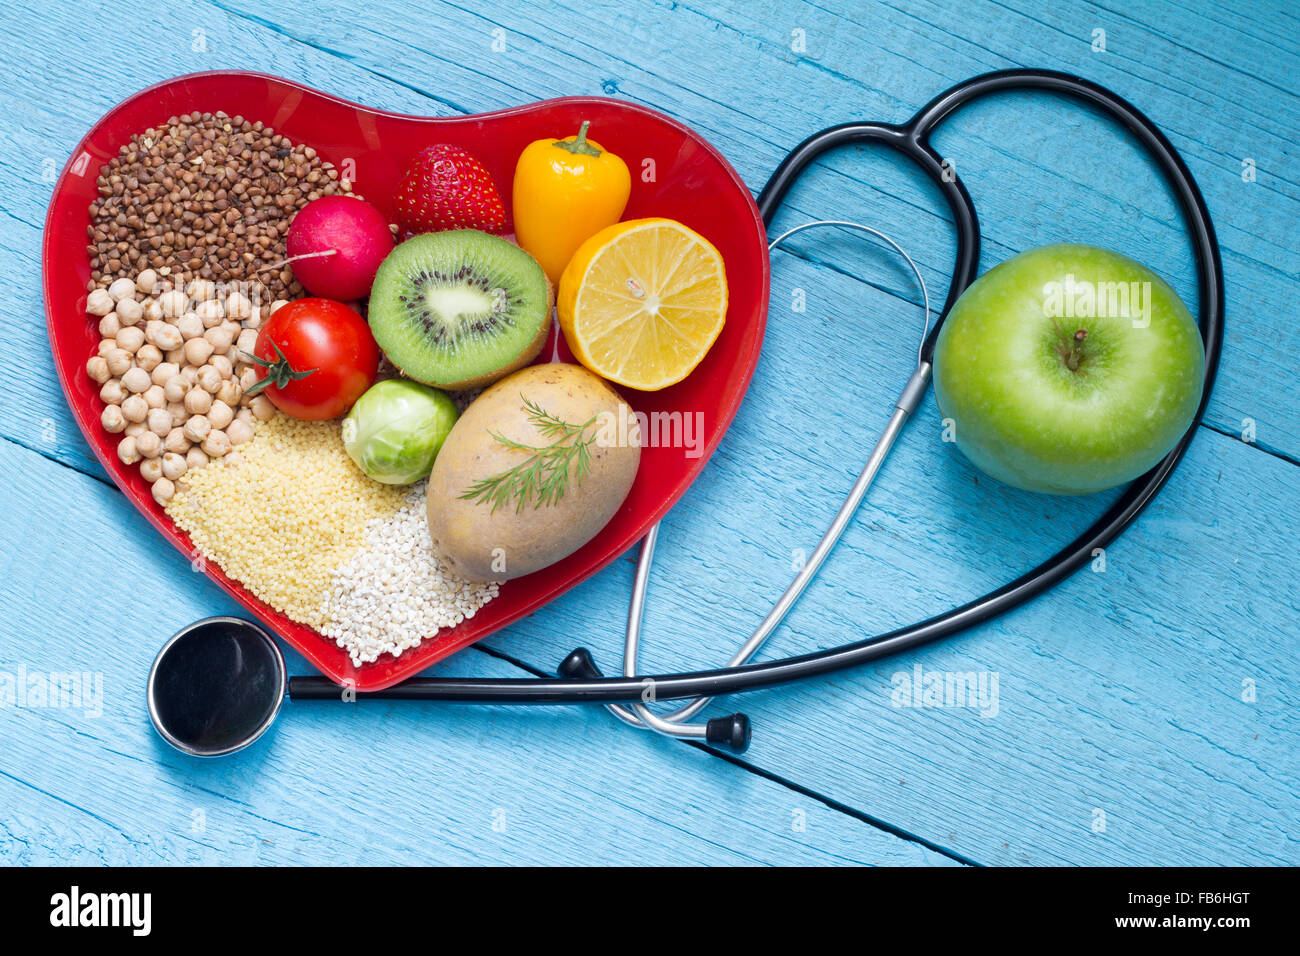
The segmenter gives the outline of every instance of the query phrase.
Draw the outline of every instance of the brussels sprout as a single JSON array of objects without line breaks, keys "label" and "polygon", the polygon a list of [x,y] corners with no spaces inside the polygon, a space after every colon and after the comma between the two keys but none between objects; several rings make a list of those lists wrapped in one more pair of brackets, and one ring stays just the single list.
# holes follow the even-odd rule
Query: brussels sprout
[{"label": "brussels sprout", "polygon": [[428,476],[438,452],[459,415],[456,405],[445,393],[408,380],[393,379],[378,382],[358,399],[342,423],[342,436],[347,453],[364,473],[379,482],[396,485],[413,483]]}]

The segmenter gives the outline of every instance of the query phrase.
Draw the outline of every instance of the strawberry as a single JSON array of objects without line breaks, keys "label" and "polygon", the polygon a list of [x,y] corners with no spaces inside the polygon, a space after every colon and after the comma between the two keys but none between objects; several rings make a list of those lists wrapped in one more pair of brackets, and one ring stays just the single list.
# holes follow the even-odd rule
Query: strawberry
[{"label": "strawberry", "polygon": [[477,159],[461,148],[447,144],[436,144],[421,151],[400,180],[394,198],[396,220],[409,234],[469,228],[499,234],[505,231],[505,213],[502,199],[488,171]]}]

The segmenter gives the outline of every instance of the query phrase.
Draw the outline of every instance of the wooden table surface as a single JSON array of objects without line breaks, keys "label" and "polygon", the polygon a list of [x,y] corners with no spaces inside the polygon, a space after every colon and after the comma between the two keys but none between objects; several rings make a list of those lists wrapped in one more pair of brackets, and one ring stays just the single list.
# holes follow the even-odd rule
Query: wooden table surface
[{"label": "wooden table surface", "polygon": [[[1296,711],[1300,486],[1298,292],[1300,23],[1290,3],[797,2],[333,2],[1,3],[0,288],[4,328],[0,384],[0,861],[8,863],[453,863],[1294,864],[1300,861]],[[49,358],[39,283],[41,226],[54,179],[83,132],[118,100],[157,80],[202,69],[241,68],[273,72],[378,108],[433,115],[479,112],[565,94],[603,94],[662,109],[696,128],[725,154],[756,193],[786,150],[817,128],[854,119],[903,120],[938,91],[973,74],[1016,65],[1068,70],[1112,87],[1160,123],[1199,181],[1218,228],[1227,278],[1227,330],[1222,369],[1205,423],[1164,494],[1104,557],[1030,605],[956,639],[823,681],[753,694],[735,703],[755,720],[754,746],[739,759],[625,729],[598,708],[473,708],[434,704],[288,705],[275,731],[247,753],[214,762],[184,758],[156,738],[143,707],[146,671],[162,640],[189,621],[236,606],[152,532],[105,477],[69,416]],[[750,392],[718,453],[664,525],[647,621],[646,670],[715,666],[755,624],[839,505],[907,372],[919,315],[910,278],[893,258],[854,238],[815,236],[775,260],[768,337]],[[933,398],[926,400],[835,555],[765,653],[775,657],[858,639],[964,602],[1034,565],[1101,512],[1112,495],[1065,500],[1019,493],[981,477],[944,441]],[[1172,200],[1131,142],[1086,110],[1036,95],[1015,95],[961,112],[937,137],[981,209],[985,269],[1023,249],[1058,239],[1108,245],[1149,263],[1195,305],[1194,264]],[[836,215],[884,228],[912,253],[933,289],[946,287],[953,236],[938,194],[899,158],[855,148],[822,162],[794,191],[776,226]],[[451,675],[548,673],[578,643],[615,665],[632,571],[631,554],[532,617],[435,668]],[[898,707],[893,690],[915,670],[997,678],[996,707]],[[4,678],[74,671],[102,676],[102,709],[19,706]]]}]

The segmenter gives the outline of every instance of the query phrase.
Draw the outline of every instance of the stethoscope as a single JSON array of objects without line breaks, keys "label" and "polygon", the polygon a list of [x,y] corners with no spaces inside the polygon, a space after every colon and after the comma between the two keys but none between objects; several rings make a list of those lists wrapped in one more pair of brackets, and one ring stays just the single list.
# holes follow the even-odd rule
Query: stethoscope
[{"label": "stethoscope", "polygon": [[[1109,545],[1154,499],[1180,462],[1200,423],[1211,394],[1220,359],[1224,312],[1222,268],[1215,232],[1199,188],[1180,156],[1159,129],[1125,99],[1090,81],[1057,72],[1024,69],[993,72],[962,82],[933,99],[905,124],[849,123],[824,129],[802,142],[782,161],[756,200],[759,212],[768,225],[791,187],[816,157],[848,144],[883,143],[916,163],[940,189],[952,212],[957,232],[956,260],[945,304],[933,324],[926,286],[914,262],[896,242],[868,225],[834,220],[804,223],[771,240],[769,252],[802,231],[817,227],[847,227],[876,236],[905,258],[921,288],[926,320],[917,362],[859,476],[816,548],[762,621],[723,669],[645,676],[636,675],[643,613],[659,528],[655,525],[643,539],[628,612],[622,677],[605,677],[586,648],[577,648],[560,664],[555,678],[415,678],[385,690],[352,696],[367,699],[409,699],[501,704],[604,704],[621,721],[637,728],[743,751],[751,740],[749,718],[739,713],[695,723],[689,721],[716,697],[787,683],[851,668],[961,632],[1011,610],[1059,583]],[[977,213],[965,187],[929,142],[937,127],[960,107],[992,93],[1027,89],[1065,94],[1102,110],[1137,138],[1175,194],[1190,233],[1198,274],[1199,321],[1205,350],[1205,379],[1200,405],[1189,429],[1162,462],[1133,482],[1093,525],[1038,567],[986,595],[934,617],[857,642],[776,661],[750,662],[814,577],[848,525],[907,420],[926,394],[937,333],[955,301],[975,278],[981,253]],[[205,755],[228,753],[256,740],[272,723],[283,699],[338,700],[349,693],[324,677],[285,677],[282,655],[269,635],[250,622],[221,618],[196,623],[173,637],[159,654],[149,677],[150,714],[164,739],[188,752]],[[186,738],[166,714],[185,714],[197,698],[191,676],[203,671],[213,694],[265,696],[256,700],[239,699],[239,722],[199,746]],[[204,627],[230,635],[229,665],[246,669],[246,679],[198,667],[192,654],[212,652]],[[655,714],[648,702],[685,699],[689,702],[669,713]]]}]

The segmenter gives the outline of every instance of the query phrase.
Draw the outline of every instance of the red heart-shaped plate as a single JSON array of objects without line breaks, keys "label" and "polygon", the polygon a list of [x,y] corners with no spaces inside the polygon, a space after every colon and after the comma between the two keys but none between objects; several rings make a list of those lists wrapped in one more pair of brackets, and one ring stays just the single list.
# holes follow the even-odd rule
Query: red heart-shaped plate
[{"label": "red heart-shaped plate", "polygon": [[51,351],[69,404],[92,449],[129,500],[185,555],[194,553],[189,539],[155,502],[137,467],[123,465],[116,456],[117,438],[101,429],[98,389],[84,371],[100,340],[96,323],[85,311],[89,264],[86,231],[100,167],[132,136],[182,113],[223,111],[267,124],[297,143],[309,145],[338,167],[356,170],[354,189],[390,216],[393,187],[411,158],[423,147],[439,141],[459,145],[483,160],[508,202],[515,163],[524,145],[536,139],[569,135],[588,119],[601,145],[626,159],[634,182],[625,218],[661,216],[677,219],[704,235],[722,252],[731,300],[725,328],[703,363],[681,383],[658,393],[623,392],[632,406],[643,412],[703,413],[704,435],[699,449],[645,447],[638,475],[622,509],[594,539],[570,557],[546,569],[502,585],[500,596],[455,629],[443,631],[397,658],[387,655],[358,669],[334,642],[274,611],[209,562],[205,572],[334,681],[365,691],[388,687],[540,607],[620,556],[668,511],[702,469],[730,423],[755,369],[764,330],[769,284],[765,229],[748,189],[725,159],[699,136],[680,123],[651,109],[606,98],[567,97],[479,115],[448,118],[417,117],[372,110],[277,77],[245,72],[213,72],[178,78],[139,92],[108,112],[76,147],[54,191],[46,222],[43,252],[44,288]]}]

